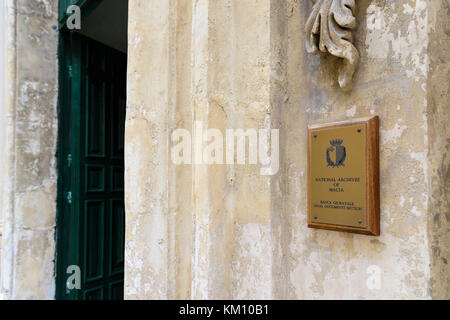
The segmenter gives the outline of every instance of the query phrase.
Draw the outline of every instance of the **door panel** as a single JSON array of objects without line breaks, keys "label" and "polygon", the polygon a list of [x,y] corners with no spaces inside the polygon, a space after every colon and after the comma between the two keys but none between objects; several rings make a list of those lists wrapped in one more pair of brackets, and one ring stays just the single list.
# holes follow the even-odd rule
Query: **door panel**
[{"label": "door panel", "polygon": [[[126,55],[92,40],[77,34],[72,34],[70,44],[71,83],[68,87],[70,98],[62,100],[71,101],[62,107],[71,111],[62,111],[62,116],[70,114],[70,128],[67,133],[60,132],[62,143],[66,146],[65,150],[71,161],[68,175],[60,179],[60,188],[71,193],[70,205],[61,205],[60,221],[62,225],[58,225],[59,237],[58,263],[64,263],[63,267],[58,267],[58,272],[62,272],[70,265],[80,266],[82,276],[81,289],[75,292],[62,289],[66,281],[58,281],[59,291],[58,298],[67,299],[123,299],[125,218],[124,205],[124,143],[126,84]],[[60,279],[65,277],[59,274]]]},{"label": "door panel", "polygon": [[91,287],[91,284],[98,280],[104,279],[104,263],[105,231],[104,224],[105,218],[104,201],[94,201],[85,201],[85,209],[82,213],[84,219],[83,220],[82,229],[84,234],[83,259],[82,270],[85,270],[84,279],[85,287]]}]

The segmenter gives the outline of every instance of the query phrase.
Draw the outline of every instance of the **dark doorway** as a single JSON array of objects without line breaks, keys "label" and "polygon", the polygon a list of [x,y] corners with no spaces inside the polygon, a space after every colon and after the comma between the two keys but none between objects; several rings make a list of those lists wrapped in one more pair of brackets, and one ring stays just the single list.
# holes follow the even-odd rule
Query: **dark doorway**
[{"label": "dark doorway", "polygon": [[[64,26],[64,16],[60,28],[60,93],[59,101],[60,115],[58,160],[59,165],[57,240],[58,247],[56,260],[57,266],[56,299],[110,300],[123,299],[124,277],[124,250],[125,228],[124,193],[124,142],[126,99],[126,71],[127,57],[125,52],[119,51],[127,39],[118,39],[121,35],[126,37],[126,12],[117,9],[117,2],[126,3],[126,0],[113,0],[93,1],[79,1],[83,15],[81,29],[75,32],[67,30]],[[117,38],[112,37],[102,25],[116,22],[123,19],[125,31],[117,33]],[[74,288],[78,270],[80,277],[80,289]]]}]

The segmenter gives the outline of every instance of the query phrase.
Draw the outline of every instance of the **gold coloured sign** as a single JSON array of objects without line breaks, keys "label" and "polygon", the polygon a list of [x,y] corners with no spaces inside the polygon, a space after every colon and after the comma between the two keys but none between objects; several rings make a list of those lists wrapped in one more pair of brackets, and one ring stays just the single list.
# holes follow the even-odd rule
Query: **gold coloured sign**
[{"label": "gold coloured sign", "polygon": [[374,235],[380,235],[379,208],[379,178],[378,133],[379,121],[378,117],[373,117],[333,123],[310,125],[308,130],[308,227]]}]

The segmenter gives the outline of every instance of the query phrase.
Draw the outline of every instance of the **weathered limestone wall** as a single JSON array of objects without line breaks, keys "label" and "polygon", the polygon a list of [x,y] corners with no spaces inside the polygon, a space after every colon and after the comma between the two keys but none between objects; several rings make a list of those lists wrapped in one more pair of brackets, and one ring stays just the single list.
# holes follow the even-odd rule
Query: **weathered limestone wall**
[{"label": "weathered limestone wall", "polygon": [[[5,136],[6,132],[5,127],[5,120],[3,115],[5,114],[4,102],[5,100],[5,90],[6,68],[6,58],[5,54],[6,48],[6,31],[4,27],[0,32],[0,155],[5,154]],[[6,22],[7,11],[6,2],[0,2],[0,25],[5,26]],[[1,248],[3,228],[1,211],[0,213],[0,254],[1,252]],[[4,166],[4,162],[0,160],[0,181],[3,181]],[[3,208],[3,203],[2,198],[0,195],[0,208]],[[3,300],[3,295],[0,289],[0,300]],[[0,271],[1,269],[1,253],[0,255]],[[0,284],[1,282],[1,271],[0,273]]]},{"label": "weathered limestone wall", "polygon": [[272,196],[273,178],[259,175],[259,166],[241,167],[220,165],[174,166],[170,159],[170,133],[177,128],[184,128],[194,134],[194,121],[202,121],[204,128],[216,128],[225,132],[225,128],[263,128],[272,126],[277,112],[272,112],[271,71],[271,44],[270,1],[130,1],[128,101],[126,136],[126,206],[127,216],[126,267],[126,297],[131,298],[271,298],[273,281],[273,238],[276,227],[272,226],[271,217],[276,198]]},{"label": "weathered limestone wall", "polygon": [[57,175],[56,171],[57,105],[57,81],[58,77],[57,60],[57,0],[6,0],[7,23],[2,25],[1,30],[6,32],[6,59],[5,66],[6,84],[5,98],[2,102],[3,137],[1,188],[1,214],[3,225],[3,231],[1,247],[1,285],[0,290],[4,299],[54,299],[55,224],[56,218],[56,187]]},{"label": "weathered limestone wall", "polygon": [[[174,0],[166,1],[130,0],[128,94],[126,137],[126,297],[145,299],[186,298],[203,299],[207,298],[366,299],[423,299],[448,297],[448,180],[448,74],[448,42],[447,1],[403,0],[358,0],[356,44],[362,57],[352,92],[344,93],[337,84],[337,59],[306,54],[304,26],[311,8],[311,1],[289,0]],[[373,237],[306,228],[306,128],[309,123],[324,122],[378,114],[381,120],[381,237]],[[280,169],[275,176],[261,176],[257,165],[174,165],[170,158],[170,134],[174,129],[183,128],[194,134],[196,121],[202,121],[204,128],[216,128],[224,132],[228,128],[280,128]],[[367,286],[372,270],[380,270],[380,288]]]},{"label": "weathered limestone wall", "polygon": [[430,58],[430,63],[427,87],[429,142],[428,150],[429,160],[429,179],[430,197],[428,205],[428,218],[431,255],[431,293],[433,298],[440,299],[450,299],[450,274],[449,270],[450,252],[450,229],[449,225],[450,217],[449,198],[448,194],[450,189],[450,109],[448,99],[450,92],[449,76],[450,72],[450,65],[448,61],[448,53],[450,49],[449,39],[450,21],[448,17],[450,10],[450,4],[448,0],[442,1],[430,1],[429,12],[431,26],[430,33],[430,41],[428,49]]},{"label": "weathered limestone wall", "polygon": [[[282,143],[286,157],[285,165],[287,185],[286,202],[288,206],[286,214],[289,227],[286,231],[289,245],[286,261],[289,265],[289,297],[295,298],[394,299],[425,299],[430,297],[430,262],[428,224],[428,203],[430,196],[428,165],[428,90],[429,54],[428,49],[430,26],[428,2],[423,0],[377,1],[358,1],[358,28],[355,34],[357,47],[361,56],[361,65],[356,75],[353,90],[345,94],[337,85],[337,60],[332,57],[321,57],[305,54],[304,35],[300,31],[311,9],[310,1],[289,1],[293,14],[288,20],[288,36],[291,40],[288,44],[288,84],[289,99],[285,106],[285,131],[289,133],[286,142]],[[306,163],[303,156],[307,151],[305,127],[310,123],[331,121],[379,114],[380,121],[381,236],[376,238],[342,233],[306,229]],[[381,289],[370,289],[366,284],[372,265],[381,271]]]},{"label": "weathered limestone wall", "polygon": [[[289,298],[365,298],[420,299],[449,297],[448,279],[449,271],[445,267],[448,256],[448,202],[446,194],[448,187],[448,132],[449,108],[445,98],[448,94],[448,63],[444,52],[448,52],[448,22],[445,18],[449,2],[416,0],[388,1],[360,1],[358,3],[356,43],[361,55],[361,63],[352,93],[346,94],[338,88],[336,78],[336,60],[330,57],[322,58],[305,54],[303,33],[298,41],[289,41],[288,58],[289,99],[285,121],[290,140],[284,143],[288,184],[287,201],[287,217],[290,221],[288,258],[290,283]],[[323,122],[368,115],[380,115],[381,237],[375,238],[354,235],[306,230],[306,189],[306,165],[298,155],[306,153],[306,132],[302,129],[312,122]],[[311,6],[309,1],[290,1],[293,11],[292,17],[288,20],[288,38],[293,39],[304,24]],[[372,264],[381,270],[381,290],[368,289],[366,283],[368,268]]]}]

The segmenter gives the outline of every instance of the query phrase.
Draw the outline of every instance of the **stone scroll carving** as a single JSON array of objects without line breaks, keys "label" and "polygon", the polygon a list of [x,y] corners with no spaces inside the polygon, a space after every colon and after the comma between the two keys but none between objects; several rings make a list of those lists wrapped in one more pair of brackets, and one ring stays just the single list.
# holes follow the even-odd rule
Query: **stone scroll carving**
[{"label": "stone scroll carving", "polygon": [[351,88],[353,76],[358,68],[360,57],[358,51],[353,43],[353,31],[356,26],[356,19],[354,15],[356,7],[355,0],[312,0],[313,4],[313,9],[307,21],[305,29],[306,33],[306,47],[308,52],[315,54],[324,53],[328,52],[334,56],[345,59],[339,71],[339,84],[342,89],[347,90]]}]

